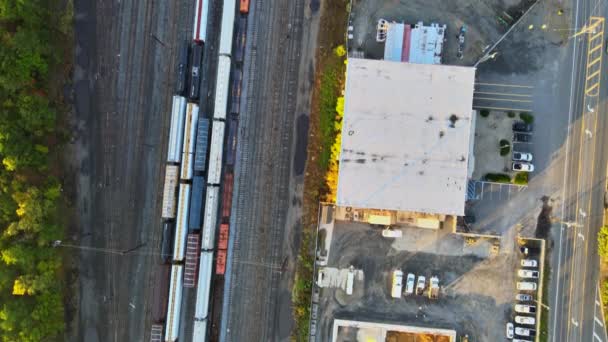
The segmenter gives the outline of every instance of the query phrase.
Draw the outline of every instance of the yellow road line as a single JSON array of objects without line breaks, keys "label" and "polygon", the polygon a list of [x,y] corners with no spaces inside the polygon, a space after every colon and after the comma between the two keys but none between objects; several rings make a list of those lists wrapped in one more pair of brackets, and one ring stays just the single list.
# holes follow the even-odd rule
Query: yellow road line
[{"label": "yellow road line", "polygon": [[488,83],[475,83],[476,85],[493,86],[513,87],[522,88],[533,88],[533,86],[520,85],[510,84],[506,84]]},{"label": "yellow road line", "polygon": [[505,93],[487,92],[474,92],[474,94],[494,95],[504,96],[523,97],[532,97],[532,95],[524,94],[519,94]]},{"label": "yellow road line", "polygon": [[530,103],[533,101],[531,100],[524,100],[512,99],[494,98],[485,98],[477,97],[473,99],[476,100],[490,100],[497,101],[516,102],[521,102]]},{"label": "yellow road line", "polygon": [[594,72],[590,75],[586,77],[588,78],[585,79],[590,80],[591,78],[595,78],[594,77],[599,75],[600,74],[600,70],[598,70]]}]

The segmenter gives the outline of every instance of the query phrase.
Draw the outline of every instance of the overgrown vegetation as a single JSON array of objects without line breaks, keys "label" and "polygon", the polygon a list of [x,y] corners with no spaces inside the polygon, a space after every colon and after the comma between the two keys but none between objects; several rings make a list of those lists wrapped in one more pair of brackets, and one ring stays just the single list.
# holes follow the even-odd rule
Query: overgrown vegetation
[{"label": "overgrown vegetation", "polygon": [[345,40],[345,28],[348,12],[348,2],[344,0],[323,2],[316,58],[315,84],[312,97],[310,127],[304,189],[302,236],[292,296],[294,318],[296,325],[291,340],[302,341],[308,340],[310,320],[310,308],[313,283],[314,255],[319,200],[331,200],[337,184],[337,157],[339,153],[340,131],[341,123],[340,114],[343,110],[343,99],[339,96],[343,87],[346,49],[343,45]]},{"label": "overgrown vegetation", "polygon": [[[549,333],[548,334],[549,326],[549,308],[548,304],[549,292],[550,277],[551,273],[549,263],[549,257],[545,257],[543,276],[542,303],[541,308],[541,317],[539,325],[539,341],[544,342],[548,341]],[[548,249],[546,255],[550,255]]]},{"label": "overgrown vegetation", "polygon": [[604,226],[599,230],[597,238],[598,248],[598,254],[599,254],[601,258],[607,258],[608,256],[608,226]]},{"label": "overgrown vegetation", "polygon": [[485,118],[489,116],[490,112],[490,111],[486,109],[481,109],[479,113],[480,113],[481,117],[484,117]]},{"label": "overgrown vegetation", "polygon": [[513,183],[517,185],[527,185],[528,183],[528,173],[526,172],[518,172],[515,176],[513,180]]},{"label": "overgrown vegetation", "polygon": [[510,118],[514,118],[516,116],[515,112],[509,111],[508,113],[507,111],[507,116]]},{"label": "overgrown vegetation", "polygon": [[487,181],[501,183],[509,183],[511,182],[511,178],[510,176],[506,174],[493,173],[489,173],[484,176],[484,179]]},{"label": "overgrown vegetation", "polygon": [[534,121],[534,117],[531,113],[521,112],[519,115],[521,120],[528,124],[532,124]]},{"label": "overgrown vegetation", "polygon": [[509,154],[511,149],[510,148],[510,143],[509,141],[505,139],[501,139],[499,142],[499,151],[501,156],[505,156]]},{"label": "overgrown vegetation", "polygon": [[70,41],[71,17],[62,13],[70,13],[71,7],[61,7],[64,2],[49,0],[30,0],[24,1],[0,0],[0,160],[0,258],[3,265],[0,274],[0,337],[2,341],[49,341],[61,339],[64,328],[62,271],[62,256],[51,246],[54,240],[62,239],[63,229],[58,206],[61,202],[61,186],[57,179],[55,154],[58,140],[56,126],[58,114],[62,109],[58,94],[61,90],[61,85],[51,84],[54,73],[65,73],[64,57],[69,47],[65,42]]}]

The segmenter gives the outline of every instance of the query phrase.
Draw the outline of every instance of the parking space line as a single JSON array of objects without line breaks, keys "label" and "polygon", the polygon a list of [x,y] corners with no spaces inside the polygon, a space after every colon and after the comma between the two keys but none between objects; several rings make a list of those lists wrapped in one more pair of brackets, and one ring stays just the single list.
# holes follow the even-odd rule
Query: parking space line
[{"label": "parking space line", "polygon": [[504,96],[523,97],[532,97],[532,95],[528,94],[518,94],[510,93],[492,92],[481,92],[475,91],[474,94],[493,95]]},{"label": "parking space line", "polygon": [[497,101],[514,102],[532,103],[532,100],[523,100],[515,99],[497,98],[490,98],[476,97],[475,100]]},{"label": "parking space line", "polygon": [[480,83],[475,83],[476,85],[493,86],[513,87],[520,88],[533,88],[533,86],[522,85],[512,84],[507,84],[489,83],[484,83],[478,82]]},{"label": "parking space line", "polygon": [[512,111],[529,112],[533,112],[532,111],[531,109],[521,108],[516,108],[502,107],[498,107],[484,106],[474,105],[473,108],[478,109],[488,109],[493,110]]}]

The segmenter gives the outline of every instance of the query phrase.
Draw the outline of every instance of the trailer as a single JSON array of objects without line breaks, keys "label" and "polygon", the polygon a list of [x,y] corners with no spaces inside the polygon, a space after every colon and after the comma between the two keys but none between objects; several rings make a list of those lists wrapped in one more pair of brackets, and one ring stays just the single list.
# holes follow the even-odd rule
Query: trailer
[{"label": "trailer", "polygon": [[214,250],[215,233],[217,221],[217,216],[219,197],[219,188],[216,186],[207,186],[204,216],[202,234],[201,250]]},{"label": "trailer", "polygon": [[229,232],[229,224],[227,223],[221,223],[220,226],[218,241],[218,250],[227,250],[228,246]]},{"label": "trailer", "polygon": [[218,275],[224,275],[225,273],[226,264],[227,254],[226,250],[218,250],[217,252],[216,267],[216,272],[214,272]]},{"label": "trailer", "polygon": [[210,0],[196,0],[195,7],[195,15],[193,29],[193,40],[198,43],[204,43],[206,40],[207,28],[207,24],[209,12],[209,4]]},{"label": "trailer", "polygon": [[238,129],[238,121],[237,117],[233,115],[228,122],[228,135],[226,143],[226,165],[230,166],[234,166],[235,161],[236,157],[237,139]]},{"label": "trailer", "polygon": [[212,130],[211,143],[209,157],[209,163],[207,179],[208,184],[219,184],[220,182],[223,152],[224,137],[225,123],[221,121],[214,121],[212,125]]},{"label": "trailer", "polygon": [[152,318],[152,330],[154,330],[154,325],[160,325],[160,335],[158,341],[162,340],[162,331],[167,315],[168,296],[169,292],[169,280],[171,268],[171,265],[165,264],[163,265],[159,265],[155,267],[154,277],[154,281],[152,284]]},{"label": "trailer", "polygon": [[206,186],[204,177],[198,176],[194,176],[193,178],[191,194],[190,202],[189,217],[189,224],[188,224],[190,232],[200,230],[201,226],[201,218],[203,206],[205,187]]},{"label": "trailer", "polygon": [[250,0],[240,0],[240,13],[245,14],[247,14],[249,11]]},{"label": "trailer", "polygon": [[206,168],[208,147],[209,135],[209,119],[200,117],[198,123],[197,132],[195,153],[194,162],[194,171],[200,173],[204,172]]},{"label": "trailer", "polygon": [[172,222],[166,221],[163,224],[163,229],[161,245],[161,259],[164,264],[170,264],[173,253],[173,249],[172,251],[174,241],[173,240],[174,226]]},{"label": "trailer", "polygon": [[172,110],[170,132],[169,136],[167,162],[172,163],[180,163],[183,138],[183,127],[185,118],[186,106],[186,100],[183,96],[173,95]]},{"label": "trailer", "polygon": [[167,309],[165,339],[166,342],[174,342],[178,340],[179,332],[181,310],[182,296],[182,284],[183,266],[179,265],[173,265],[171,271],[168,305]]},{"label": "trailer", "polygon": [[161,213],[161,217],[165,219],[170,219],[175,218],[176,206],[176,194],[178,183],[178,167],[174,165],[167,165],[166,168],[164,184],[163,191],[162,206]]},{"label": "trailer", "polygon": [[182,154],[182,161],[180,178],[184,180],[188,180],[192,179],[193,173],[193,161],[197,129],[197,123],[199,111],[198,105],[188,102],[186,119],[184,127],[184,140]]},{"label": "trailer", "polygon": [[239,69],[233,69],[232,74],[232,83],[230,101],[230,113],[237,114],[237,116],[240,112],[240,99],[241,95],[242,75],[242,71]]},{"label": "trailer", "polygon": [[232,52],[233,32],[235,20],[236,8],[236,0],[223,0],[223,9],[221,23],[220,39],[219,48],[219,55],[225,55],[230,56]]},{"label": "trailer", "polygon": [[220,55],[218,61],[217,73],[216,80],[214,112],[213,117],[215,119],[222,119],[222,120],[226,118],[228,97],[231,62],[229,57],[224,56]]},{"label": "trailer", "polygon": [[176,222],[173,252],[173,261],[178,262],[182,261],[185,256],[185,248],[186,238],[188,231],[189,202],[190,198],[191,186],[188,184],[180,184],[178,200],[178,209]]},{"label": "trailer", "polygon": [[188,60],[189,54],[189,43],[186,41],[182,41],[180,47],[178,57],[178,61],[176,75],[175,86],[175,90],[176,94],[180,95],[184,95],[185,91],[186,91],[187,81]]},{"label": "trailer", "polygon": [[237,27],[237,31],[235,37],[235,43],[234,50],[233,59],[235,63],[243,63],[244,59],[244,52],[246,44],[247,22],[247,16],[240,16],[238,20]]},{"label": "trailer", "polygon": [[212,277],[213,257],[213,252],[209,251],[202,251],[200,257],[198,283],[195,308],[195,320],[204,320],[208,318],[209,304]]},{"label": "trailer", "polygon": [[194,322],[193,332],[193,336],[192,340],[193,342],[202,341],[207,341],[207,325],[208,321],[206,319],[200,320],[195,319]]},{"label": "trailer", "polygon": [[229,222],[231,211],[232,200],[233,184],[233,176],[232,172],[227,172],[224,176],[223,190],[222,195],[222,214],[221,216],[222,222]]},{"label": "trailer", "polygon": [[199,235],[195,233],[189,233],[187,239],[187,245],[186,260],[184,270],[184,279],[183,286],[186,288],[191,288],[195,287],[196,283],[198,267],[199,255],[200,250],[199,247],[200,242]]},{"label": "trailer", "polygon": [[191,68],[190,87],[189,98],[192,100],[196,100],[199,98],[200,90],[201,70],[201,67],[203,55],[203,46],[196,43],[192,45],[192,59]]}]

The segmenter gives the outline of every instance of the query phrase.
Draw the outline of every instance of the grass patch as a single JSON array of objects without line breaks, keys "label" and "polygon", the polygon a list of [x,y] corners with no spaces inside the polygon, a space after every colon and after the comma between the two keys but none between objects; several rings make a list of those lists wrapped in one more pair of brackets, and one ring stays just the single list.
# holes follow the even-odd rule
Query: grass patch
[{"label": "grass patch", "polygon": [[341,82],[343,78],[343,67],[342,58],[335,56],[330,58],[324,69],[321,77],[320,90],[320,119],[321,147],[321,154],[319,159],[320,167],[324,170],[328,169],[331,153],[331,147],[335,140],[337,133],[335,129],[336,119],[336,105],[340,92]]},{"label": "grass patch", "polygon": [[528,173],[526,172],[518,172],[515,176],[513,180],[513,183],[517,185],[527,185],[528,183]]},{"label": "grass patch", "polygon": [[489,173],[484,176],[484,180],[492,182],[503,183],[509,183],[511,182],[511,178],[510,176],[506,174],[494,173]]},{"label": "grass patch", "polygon": [[486,109],[482,109],[481,111],[480,109],[480,116],[485,118],[489,116],[490,112],[490,111]]},{"label": "grass patch", "polygon": [[548,340],[549,321],[548,319],[549,315],[548,304],[549,289],[550,279],[550,270],[548,253],[546,253],[543,274],[543,281],[542,300],[541,311],[541,318],[539,324],[539,342],[547,342]]},{"label": "grass patch", "polygon": [[501,156],[505,156],[509,154],[511,149],[510,143],[509,141],[505,139],[501,139],[499,142],[499,151]]},{"label": "grass patch", "polygon": [[534,121],[534,116],[530,113],[521,112],[519,115],[520,119],[524,121],[524,122],[528,124],[532,124]]}]

